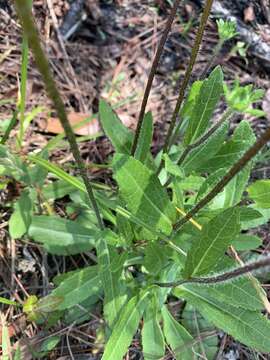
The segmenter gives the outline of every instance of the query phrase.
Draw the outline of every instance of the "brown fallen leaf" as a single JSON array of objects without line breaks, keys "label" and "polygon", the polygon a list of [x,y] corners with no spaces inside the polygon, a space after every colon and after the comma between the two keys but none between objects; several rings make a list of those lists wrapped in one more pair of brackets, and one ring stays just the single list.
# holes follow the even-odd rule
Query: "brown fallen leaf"
[{"label": "brown fallen leaf", "polygon": [[[75,134],[80,135],[94,135],[98,133],[101,129],[99,124],[98,119],[95,118],[91,120],[85,125],[81,126],[78,128],[74,130]],[[51,133],[58,134],[62,133],[63,129],[61,124],[58,118],[52,117],[51,117],[47,119],[46,124],[44,130]],[[82,121],[91,116],[92,115],[88,114],[72,112],[68,114],[68,119],[71,125],[73,126],[78,124]]]}]

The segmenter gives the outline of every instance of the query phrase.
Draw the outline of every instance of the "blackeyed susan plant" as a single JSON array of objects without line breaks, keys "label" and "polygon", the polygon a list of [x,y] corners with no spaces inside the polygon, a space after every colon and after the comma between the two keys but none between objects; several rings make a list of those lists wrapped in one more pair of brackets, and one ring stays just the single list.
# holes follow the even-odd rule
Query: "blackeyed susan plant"
[{"label": "blackeyed susan plant", "polygon": [[[251,348],[266,353],[270,353],[270,306],[264,289],[255,275],[263,276],[270,265],[270,258],[261,256],[255,251],[261,244],[261,239],[245,231],[267,222],[270,217],[270,180],[261,180],[250,183],[250,175],[258,154],[270,137],[270,128],[257,140],[248,121],[242,120],[230,135],[230,121],[235,113],[260,116],[264,113],[253,106],[263,95],[262,90],[254,90],[251,85],[243,87],[236,83],[230,88],[224,82],[222,68],[218,66],[211,71],[212,63],[204,72],[203,76],[188,87],[193,68],[213,1],[206,1],[197,35],[162,151],[155,157],[150,153],[153,131],[153,121],[151,113],[145,111],[156,68],[179,3],[175,1],[160,43],[149,77],[135,134],[125,127],[109,104],[100,99],[99,116],[104,132],[114,147],[115,153],[110,163],[115,183],[113,188],[89,180],[72,129],[67,120],[65,109],[46,60],[27,1],[15,0],[19,17],[46,87],[63,126],[81,176],[72,176],[48,160],[48,148],[24,158],[10,152],[4,144],[0,148],[1,173],[11,176],[25,185],[10,220],[10,233],[13,238],[27,237],[43,245],[50,254],[70,255],[91,251],[94,265],[57,276],[54,280],[55,288],[48,296],[40,299],[31,296],[25,303],[24,310],[30,320],[51,327],[60,319],[67,323],[80,323],[88,318],[91,307],[102,301],[104,321],[104,339],[103,360],[121,360],[127,351],[135,334],[139,331],[144,359],[162,359],[168,346],[176,359],[187,360],[200,357],[202,347],[207,359],[214,359],[217,350],[218,338],[216,329],[220,329]],[[56,216],[51,209],[51,202],[66,195],[70,197],[70,209],[79,209],[79,216],[73,221]],[[219,22],[218,26],[222,44],[236,34],[234,23]],[[169,299],[180,299],[182,306],[180,320],[175,318],[169,310]],[[217,121],[213,122],[213,113],[222,100],[227,108]],[[52,183],[44,182],[48,172],[60,179]],[[199,341],[194,330],[198,325],[204,335]]]}]

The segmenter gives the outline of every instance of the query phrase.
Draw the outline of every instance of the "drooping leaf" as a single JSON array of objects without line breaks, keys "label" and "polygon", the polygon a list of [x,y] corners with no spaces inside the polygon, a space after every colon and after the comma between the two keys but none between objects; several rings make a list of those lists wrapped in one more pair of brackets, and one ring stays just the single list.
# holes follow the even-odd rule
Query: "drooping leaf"
[{"label": "drooping leaf", "polygon": [[135,158],[143,163],[145,163],[146,159],[151,147],[152,138],[153,134],[153,123],[152,114],[153,113],[149,112],[145,115],[143,122],[138,141],[138,143],[135,154],[134,155]]},{"label": "drooping leaf", "polygon": [[142,332],[142,342],[144,358],[146,360],[158,360],[163,358],[165,353],[165,343],[163,335],[158,319],[157,307],[151,301],[145,311],[143,327]]},{"label": "drooping leaf", "polygon": [[194,142],[197,139],[204,133],[208,126],[213,113],[218,103],[223,92],[223,74],[221,69],[222,68],[218,66],[213,70],[208,79],[204,81],[200,89],[200,93],[196,98],[190,118],[188,127],[185,136],[185,144],[187,145]]},{"label": "drooping leaf", "polygon": [[163,306],[162,310],[163,322],[163,329],[166,341],[170,347],[174,354],[176,360],[189,360],[193,358],[193,354],[192,347],[189,345],[193,342],[193,337],[189,333],[180,323],[176,321],[168,310],[166,306]]},{"label": "drooping leaf", "polygon": [[17,239],[22,237],[27,231],[30,225],[31,221],[31,217],[33,210],[33,204],[28,192],[24,191],[16,202],[14,207],[15,209],[11,216],[9,220],[9,231],[10,235],[13,239]]},{"label": "drooping leaf", "polygon": [[112,109],[108,103],[103,100],[100,100],[99,105],[99,114],[101,123],[104,131],[106,135],[112,143],[114,147],[116,152],[119,152],[125,154],[129,154],[131,149],[133,136],[131,132],[124,126],[116,114]]},{"label": "drooping leaf", "polygon": [[115,325],[112,333],[107,344],[106,344],[104,353],[101,360],[121,360],[127,351],[129,346],[136,331],[140,320],[147,304],[148,292],[145,292],[141,294],[130,299],[128,303],[124,307],[121,312]]},{"label": "drooping leaf", "polygon": [[191,303],[202,315],[216,326],[235,338],[237,340],[259,351],[270,353],[270,340],[269,336],[270,328],[270,321],[268,320],[259,312],[241,309],[230,305],[227,303],[221,303],[212,298],[205,296],[199,292],[195,292],[184,285],[174,290],[174,295],[178,297],[183,298]]},{"label": "drooping leaf", "polygon": [[153,230],[160,231],[168,235],[172,230],[172,222],[175,216],[175,211],[171,203],[165,190],[161,185],[157,176],[137,160],[128,156],[120,154],[116,154],[114,160],[114,175],[119,186],[121,195],[131,213],[143,221],[148,223],[149,227],[153,227]]},{"label": "drooping leaf", "polygon": [[190,151],[189,155],[187,156],[182,165],[182,167],[186,174],[188,174],[195,170],[196,170],[202,166],[202,164],[206,162],[217,154],[219,150],[222,146],[226,138],[228,131],[229,125],[228,127],[228,122],[225,122],[220,128],[215,131],[213,135],[212,135],[205,141],[197,147]]},{"label": "drooping leaf", "polygon": [[205,225],[204,225],[201,233],[198,237],[194,238],[191,248],[188,253],[185,270],[185,276],[188,277],[195,275],[207,274],[217,264],[219,260],[225,252],[227,248],[231,243],[235,236],[237,236],[240,231],[240,223],[239,210],[236,208],[229,208],[215,217]]},{"label": "drooping leaf", "polygon": [[60,297],[63,299],[57,307],[57,310],[63,310],[68,309],[83,301],[91,296],[95,296],[101,292],[101,282],[98,273],[98,266],[90,266],[83,269],[77,271],[72,274],[62,281],[58,287],[52,291],[52,293],[47,297]]},{"label": "drooping leaf", "polygon": [[256,204],[256,206],[265,209],[270,208],[270,180],[266,179],[267,180],[258,180],[249,186],[248,189],[249,196]]},{"label": "drooping leaf", "polygon": [[31,238],[36,241],[42,243],[48,252],[59,255],[68,255],[77,254],[82,252],[91,250],[95,246],[97,238],[97,232],[86,228],[85,228],[73,221],[54,216],[47,216],[43,215],[41,216],[33,216],[31,224],[28,233]]}]

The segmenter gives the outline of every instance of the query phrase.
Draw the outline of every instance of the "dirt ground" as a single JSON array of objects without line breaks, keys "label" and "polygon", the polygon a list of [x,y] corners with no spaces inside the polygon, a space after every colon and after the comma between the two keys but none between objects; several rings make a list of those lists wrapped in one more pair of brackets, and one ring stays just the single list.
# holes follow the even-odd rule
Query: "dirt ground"
[{"label": "dirt ground", "polygon": [[[125,125],[131,128],[135,127],[145,86],[151,65],[172,1],[168,0],[139,1],[127,0],[45,0],[35,0],[33,10],[53,71],[73,124],[88,116],[97,113],[99,98],[104,98],[117,108],[117,112]],[[216,1],[212,17],[209,22],[194,73],[194,78],[199,76],[217,42],[217,31],[215,21],[219,12],[224,17],[235,17],[238,22],[238,37],[224,46],[216,61],[223,66],[226,79],[229,83],[236,77],[244,84],[252,83],[257,87],[268,90],[265,100],[259,106],[269,111],[268,118],[255,119],[251,116],[246,116],[258,136],[270,123],[270,0],[246,1],[227,1]],[[184,73],[194,39],[202,3],[198,1],[182,1],[156,75],[148,106],[153,113],[155,124],[155,130],[152,150],[155,154],[161,148],[166,128],[175,104],[180,82]],[[9,119],[17,101],[21,60],[21,29],[11,2],[0,0],[0,100],[9,100],[1,103],[0,120]],[[55,275],[56,267],[44,270],[43,265],[57,260],[44,258],[37,248],[26,249],[19,242],[16,246],[9,243],[9,249],[0,243],[0,284],[9,290],[10,268],[26,292],[40,294],[43,288],[42,271],[46,271],[49,280]],[[31,58],[30,63],[27,90],[27,111],[42,105],[43,108],[33,120],[26,133],[23,148],[25,152],[45,146],[49,140],[62,130],[45,93],[41,79]],[[100,318],[100,309],[95,309],[93,320],[71,330],[71,345],[63,342],[61,354],[52,355],[51,359],[72,359],[68,346],[72,347],[73,359],[98,360],[98,355],[83,355],[84,351],[93,345],[96,323]],[[77,134],[89,137],[80,143],[80,149],[87,164],[103,164],[113,151],[109,141],[102,135],[96,136],[101,131],[97,118]],[[221,337],[219,359],[253,359],[250,351],[228,337]],[[43,335],[32,325],[25,325],[25,319],[13,321],[10,330],[12,334],[17,333],[19,340],[22,327],[27,338],[36,343]],[[59,148],[50,156],[67,170],[72,158],[66,148]],[[253,172],[253,178],[267,178],[270,174],[269,160],[265,160]],[[63,261],[66,269],[73,269],[84,265],[84,259],[80,257],[71,257]],[[107,182],[107,171],[97,166],[90,167],[91,177]],[[257,230],[264,241],[263,253],[270,245],[269,229],[265,226]],[[142,359],[140,349],[136,339],[127,359]],[[236,45],[243,41],[247,49],[244,55],[239,54]],[[7,239],[7,226],[0,225],[0,238]],[[0,208],[3,224],[7,222],[10,213]],[[20,261],[11,264],[11,255],[15,250]],[[243,118],[234,117],[234,126]],[[6,194],[0,194],[2,201],[6,201]],[[59,201],[57,205],[60,211],[63,204]],[[60,327],[57,331],[70,331]],[[17,189],[11,189],[16,197]],[[11,138],[10,147],[15,146]]]}]

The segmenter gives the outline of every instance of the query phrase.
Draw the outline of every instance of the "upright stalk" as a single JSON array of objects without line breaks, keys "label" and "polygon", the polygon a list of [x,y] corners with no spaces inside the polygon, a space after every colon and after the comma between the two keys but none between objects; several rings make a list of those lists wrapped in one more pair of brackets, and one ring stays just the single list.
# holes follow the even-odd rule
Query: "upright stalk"
[{"label": "upright stalk", "polygon": [[76,139],[66,114],[65,107],[51,72],[47,58],[42,48],[37,29],[34,23],[30,7],[29,8],[27,0],[15,0],[16,10],[21,22],[24,33],[27,36],[29,45],[32,49],[36,64],[42,76],[48,94],[54,105],[63,128],[66,134],[73,155],[85,185],[88,195],[90,203],[92,206],[97,218],[100,228],[104,230],[104,225],[94,195],[93,190],[87,175],[87,172],[80,154]]},{"label": "upright stalk", "polygon": [[[165,143],[163,149],[163,153],[168,153],[170,141],[173,132],[180,109],[184,99],[186,89],[189,83],[192,74],[193,68],[197,58],[199,52],[208,18],[209,17],[213,2],[213,0],[206,0],[198,31],[197,32],[195,42],[192,51],[189,63],[185,73],[184,78],[179,91],[179,95],[176,104],[171,120],[167,135],[166,134]],[[163,167],[164,161],[162,161],[158,170],[158,174]]]},{"label": "upright stalk", "polygon": [[218,193],[222,191],[232,178],[240,172],[244,167],[262,148],[270,139],[270,126],[261,136],[255,143],[252,147],[249,148],[245,153],[231,168],[228,172],[204,198],[182,218],[179,222],[175,224],[175,231],[179,230],[186,222],[193,217],[213,199]]},{"label": "upright stalk", "polygon": [[[18,107],[19,105],[20,115],[19,119],[20,121],[19,126],[18,147],[21,148],[24,135],[25,119],[26,98],[27,88],[28,65],[29,61],[29,48],[27,35],[23,32],[22,47],[22,57],[21,72],[20,87],[19,98],[19,102]],[[27,0],[25,6],[29,6],[29,12],[32,7],[32,0]]]},{"label": "upright stalk", "polygon": [[131,152],[132,156],[134,156],[137,146],[143,121],[148,100],[152,86],[153,81],[160,59],[163,49],[169,33],[179,5],[180,0],[175,0],[174,4],[168,19],[163,33],[158,46],[151,68],[144,94],[139,115],[138,121]]}]

